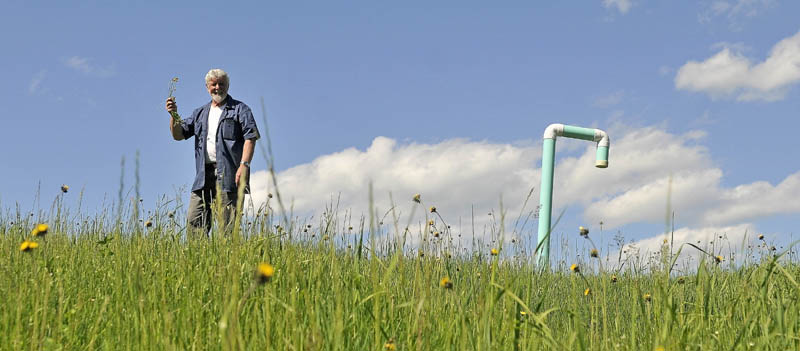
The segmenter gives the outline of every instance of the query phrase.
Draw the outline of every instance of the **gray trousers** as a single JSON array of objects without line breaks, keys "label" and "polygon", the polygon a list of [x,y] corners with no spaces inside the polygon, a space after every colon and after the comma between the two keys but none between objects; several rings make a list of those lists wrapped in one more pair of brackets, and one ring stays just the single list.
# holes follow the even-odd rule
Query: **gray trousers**
[{"label": "gray trousers", "polygon": [[[207,237],[212,227],[212,221],[216,216],[218,223],[218,228],[220,233],[229,233],[232,228],[236,206],[237,196],[236,192],[217,191],[218,185],[215,173],[215,168],[214,164],[208,164],[205,170],[205,185],[203,189],[191,192],[188,210],[187,219],[189,224],[187,233],[192,237],[203,236]],[[219,199],[216,198],[219,192]]]}]

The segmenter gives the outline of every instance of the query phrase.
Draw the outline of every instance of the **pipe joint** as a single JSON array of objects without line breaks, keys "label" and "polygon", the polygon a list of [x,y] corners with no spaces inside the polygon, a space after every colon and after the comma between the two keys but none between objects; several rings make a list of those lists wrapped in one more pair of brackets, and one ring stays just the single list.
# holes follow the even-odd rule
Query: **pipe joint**
[{"label": "pipe joint", "polygon": [[564,124],[554,123],[555,124],[550,124],[545,130],[544,134],[543,139],[556,139],[557,136],[562,136],[564,131]]}]

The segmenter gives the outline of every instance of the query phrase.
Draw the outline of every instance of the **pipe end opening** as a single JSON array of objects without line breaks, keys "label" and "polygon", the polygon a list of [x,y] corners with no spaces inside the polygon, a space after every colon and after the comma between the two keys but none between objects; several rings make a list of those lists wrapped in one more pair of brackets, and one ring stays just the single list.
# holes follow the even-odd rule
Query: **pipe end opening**
[{"label": "pipe end opening", "polygon": [[607,168],[608,166],[608,161],[606,160],[597,160],[596,163],[596,168]]}]

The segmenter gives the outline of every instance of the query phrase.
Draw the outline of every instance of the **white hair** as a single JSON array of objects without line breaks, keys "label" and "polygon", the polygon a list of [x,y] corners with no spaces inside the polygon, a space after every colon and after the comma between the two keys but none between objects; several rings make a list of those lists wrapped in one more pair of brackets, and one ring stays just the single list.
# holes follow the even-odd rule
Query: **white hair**
[{"label": "white hair", "polygon": [[229,76],[224,70],[215,68],[216,69],[212,69],[206,74],[205,79],[206,86],[211,80],[215,80],[222,79],[226,87],[229,87]]}]

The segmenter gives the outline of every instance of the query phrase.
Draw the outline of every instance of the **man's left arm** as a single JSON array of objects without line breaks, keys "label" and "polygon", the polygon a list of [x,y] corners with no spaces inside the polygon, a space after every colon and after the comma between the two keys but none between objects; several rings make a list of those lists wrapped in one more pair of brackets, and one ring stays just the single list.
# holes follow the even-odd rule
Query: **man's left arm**
[{"label": "man's left arm", "polygon": [[241,176],[249,177],[249,166],[253,156],[255,147],[256,139],[246,139],[243,146],[242,158],[240,164],[236,173],[236,177],[235,179],[237,187],[238,188]]},{"label": "man's left arm", "polygon": [[243,147],[242,157],[235,179],[238,188],[240,179],[243,175],[248,178],[250,169],[249,165],[252,160],[254,152],[256,140],[260,138],[260,135],[258,131],[252,111],[246,106],[244,106],[239,116],[242,129],[242,133],[245,140]]}]

